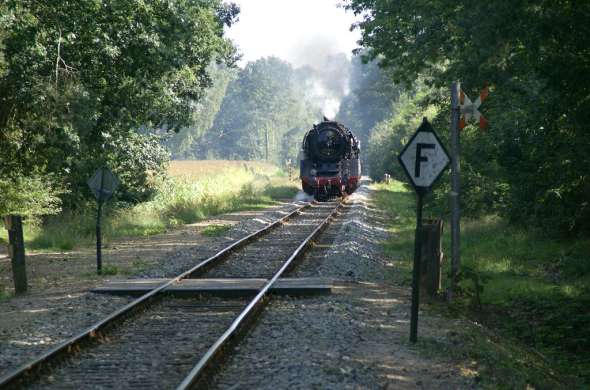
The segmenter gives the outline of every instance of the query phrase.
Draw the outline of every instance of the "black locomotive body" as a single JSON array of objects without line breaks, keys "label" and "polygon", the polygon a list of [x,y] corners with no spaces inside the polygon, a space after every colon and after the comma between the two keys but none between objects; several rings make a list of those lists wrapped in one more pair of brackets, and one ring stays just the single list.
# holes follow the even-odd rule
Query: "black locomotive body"
[{"label": "black locomotive body", "polygon": [[359,142],[348,128],[337,122],[324,119],[305,134],[299,159],[300,163],[300,177],[302,181],[302,188],[307,194],[312,195],[318,200],[325,200],[331,197],[349,194],[356,190],[360,181],[361,169],[359,156],[360,152]]}]

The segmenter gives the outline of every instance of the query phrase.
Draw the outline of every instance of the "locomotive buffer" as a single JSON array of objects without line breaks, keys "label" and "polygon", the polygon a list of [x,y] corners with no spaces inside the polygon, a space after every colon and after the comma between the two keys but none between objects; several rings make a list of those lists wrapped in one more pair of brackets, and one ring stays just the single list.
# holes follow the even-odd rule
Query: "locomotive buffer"
[{"label": "locomotive buffer", "polygon": [[432,186],[448,166],[450,161],[449,155],[428,120],[424,118],[422,123],[398,156],[399,161],[415,190],[417,194],[417,219],[415,237],[414,258],[412,284],[412,299],[410,333],[410,341],[414,343],[417,339],[418,314],[419,302],[419,283],[421,260],[422,212],[423,198],[430,190]]}]

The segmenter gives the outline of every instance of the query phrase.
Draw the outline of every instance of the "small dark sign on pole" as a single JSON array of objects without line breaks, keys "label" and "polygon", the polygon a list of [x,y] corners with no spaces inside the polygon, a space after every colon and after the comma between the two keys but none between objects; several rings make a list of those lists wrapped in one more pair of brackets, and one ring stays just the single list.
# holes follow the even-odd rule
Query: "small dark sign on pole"
[{"label": "small dark sign on pole", "polygon": [[91,178],[87,182],[94,195],[97,200],[97,209],[96,232],[97,244],[96,242],[97,256],[97,274],[101,275],[102,267],[102,252],[101,219],[102,207],[104,203],[111,197],[118,186],[119,182],[112,172],[107,168],[99,168]]},{"label": "small dark sign on pole", "polygon": [[428,120],[424,118],[422,123],[399,154],[398,159],[415,190],[417,194],[417,217],[415,237],[412,289],[412,299],[410,333],[410,342],[415,343],[417,339],[419,300],[419,285],[421,258],[422,214],[423,198],[430,190],[432,186],[448,166],[450,159],[446,150]]}]

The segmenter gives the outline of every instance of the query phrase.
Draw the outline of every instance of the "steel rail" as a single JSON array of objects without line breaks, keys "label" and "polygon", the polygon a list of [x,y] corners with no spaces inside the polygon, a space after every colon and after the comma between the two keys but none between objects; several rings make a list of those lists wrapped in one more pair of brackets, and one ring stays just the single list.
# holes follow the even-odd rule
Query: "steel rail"
[{"label": "steel rail", "polygon": [[112,313],[105,318],[92,325],[87,329],[45,352],[36,358],[13,370],[0,378],[0,389],[17,387],[31,376],[38,374],[49,366],[79,351],[81,347],[100,339],[101,333],[133,313],[153,303],[157,295],[173,284],[183,279],[191,277],[206,270],[225,258],[232,252],[238,249],[268,233],[313,204],[313,202],[308,202],[294,210],[285,216],[254,232],[236,241],[221,250],[214,255],[204,260],[190,269],[156,287],[147,293]]},{"label": "steel rail", "polygon": [[261,312],[264,304],[268,301],[268,292],[276,281],[285,273],[293,267],[294,261],[300,257],[310,245],[315,237],[317,237],[327,226],[343,204],[342,199],[338,204],[331,212],[297,248],[283,264],[270,280],[266,283],[221,336],[217,340],[194,367],[181,384],[177,386],[176,390],[184,390],[196,387],[203,388],[208,386],[207,382],[213,374],[213,371],[219,368],[220,364],[217,364],[222,357],[224,351],[229,345],[233,341],[239,338],[240,331],[245,330],[247,324],[253,322],[253,316],[257,313]]}]

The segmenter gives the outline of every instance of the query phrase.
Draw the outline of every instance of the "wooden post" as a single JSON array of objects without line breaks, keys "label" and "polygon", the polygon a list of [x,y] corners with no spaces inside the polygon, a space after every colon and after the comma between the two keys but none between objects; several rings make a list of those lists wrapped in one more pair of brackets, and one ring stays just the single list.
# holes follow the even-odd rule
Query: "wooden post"
[{"label": "wooden post", "polygon": [[8,231],[9,239],[9,252],[11,259],[12,270],[15,289],[15,294],[21,294],[27,292],[27,281],[25,257],[24,237],[22,223],[22,217],[13,215],[5,217],[5,224]]},{"label": "wooden post", "polygon": [[443,221],[439,219],[433,220],[425,220],[422,229],[422,260],[421,291],[425,291],[431,297],[437,294],[441,287],[441,275],[442,251],[441,241],[443,230]]},{"label": "wooden post", "polygon": [[459,131],[460,109],[459,95],[461,86],[459,82],[453,82],[451,89],[451,127],[450,131],[451,139],[451,189],[450,196],[451,218],[451,284],[447,296],[450,302],[453,297],[453,293],[456,289],[457,277],[460,267],[460,146]]}]

